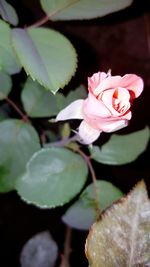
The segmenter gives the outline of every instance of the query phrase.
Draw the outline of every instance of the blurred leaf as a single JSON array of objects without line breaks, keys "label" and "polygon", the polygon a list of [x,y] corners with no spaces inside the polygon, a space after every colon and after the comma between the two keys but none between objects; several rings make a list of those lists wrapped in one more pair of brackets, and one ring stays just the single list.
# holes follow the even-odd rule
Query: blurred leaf
[{"label": "blurred leaf", "polygon": [[139,155],[143,153],[146,149],[149,140],[150,134],[149,128],[145,127],[144,129],[125,135],[115,135],[117,134],[112,135],[110,139],[106,144],[102,145],[102,147],[94,146],[90,149],[91,155],[93,159],[101,163],[113,165],[120,165],[129,163],[137,159]]},{"label": "blurred leaf", "polygon": [[71,130],[69,123],[64,123],[62,127],[61,128],[61,134],[60,132],[62,139],[67,138],[70,136]]},{"label": "blurred leaf", "polygon": [[26,202],[34,204],[42,208],[51,208],[62,205],[66,203],[74,197],[82,188],[86,180],[88,171],[87,166],[81,156],[70,151],[68,149],[51,147],[52,148],[43,149],[33,155],[33,156],[27,165],[26,172],[23,176],[18,179],[16,186],[19,194]]},{"label": "blurred leaf", "polygon": [[25,171],[25,167],[27,162],[33,154],[35,152],[40,149],[40,145],[38,136],[36,132],[32,126],[21,121],[16,119],[9,119],[4,121],[0,122],[0,192],[5,192],[14,189],[15,183],[17,178]]},{"label": "blurred leaf", "polygon": [[108,209],[105,212],[101,217],[99,221],[95,223],[92,227],[86,242],[86,254],[89,261],[89,265],[92,267],[134,267],[138,266],[143,267],[150,266],[150,203],[148,199],[147,193],[144,182],[142,180],[134,189],[134,190],[116,204],[113,205]]},{"label": "blurred leaf", "polygon": [[84,87],[83,86],[79,86],[76,90],[71,91],[67,96],[62,95],[61,93],[56,93],[58,94],[54,95],[50,92],[45,90],[43,86],[41,86],[38,82],[34,81],[30,78],[28,78],[24,86],[21,97],[22,99],[23,105],[25,110],[30,117],[35,117],[33,118],[40,117],[38,118],[56,116],[61,109],[62,109],[73,101],[79,98],[85,98],[86,96],[86,92]]},{"label": "blurred leaf", "polygon": [[51,92],[45,90],[38,82],[34,81],[30,78],[28,78],[23,89],[22,94],[21,96],[24,108],[27,113],[30,117],[46,117],[55,116],[58,112],[58,110],[56,102],[56,96],[58,95],[54,96]]},{"label": "blurred leaf", "polygon": [[88,0],[40,0],[43,9],[48,15],[52,20],[68,20],[85,19],[89,19],[97,17],[101,17],[113,12],[123,9],[130,5],[132,2],[132,0],[92,0],[94,1]]},{"label": "blurred leaf", "polygon": [[11,77],[7,74],[2,72],[0,72],[0,100],[6,99],[5,98],[9,93],[11,91],[12,83]]},{"label": "blurred leaf", "polygon": [[77,59],[76,53],[74,48],[68,39],[64,36],[58,32],[50,29],[42,28],[30,28],[27,30],[17,28],[17,29],[12,30],[12,35],[13,43],[15,50],[22,65],[26,71],[32,78],[33,80],[37,80],[39,83],[52,92],[55,93],[61,88],[63,88],[70,80],[76,71]]},{"label": "blurred leaf", "polygon": [[[96,218],[95,201],[95,195],[94,188],[93,184],[90,184],[83,192],[80,196],[77,202],[76,202],[70,207],[62,218],[63,222],[70,226],[74,228],[86,230],[89,229]],[[116,187],[109,182],[101,180],[97,182],[97,191],[99,194],[99,201],[100,209],[103,210],[111,204],[118,199],[122,197],[122,192]]]},{"label": "blurred leaf", "polygon": [[0,0],[0,14],[4,20],[15,26],[18,24],[18,19],[17,14],[14,8],[8,3],[4,0]]},{"label": "blurred leaf", "polygon": [[27,242],[24,246],[22,251],[21,254],[21,260],[20,258],[21,263],[21,267],[51,267],[55,266],[55,264],[58,254],[58,250],[56,242],[53,240],[49,233],[49,232],[44,231],[46,232],[39,233],[37,234],[29,240]]},{"label": "blurred leaf", "polygon": [[18,61],[15,53],[12,47],[12,45],[10,35],[11,31],[9,25],[5,22],[2,20],[0,20],[0,70],[4,71],[10,74],[14,74],[19,72],[20,70],[19,62]]}]

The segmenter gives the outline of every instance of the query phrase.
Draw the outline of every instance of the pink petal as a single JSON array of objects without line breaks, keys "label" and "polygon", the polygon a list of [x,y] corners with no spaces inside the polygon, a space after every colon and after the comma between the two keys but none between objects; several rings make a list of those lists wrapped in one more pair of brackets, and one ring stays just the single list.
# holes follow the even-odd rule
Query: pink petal
[{"label": "pink petal", "polygon": [[77,100],[73,102],[65,108],[59,112],[56,118],[56,121],[60,121],[72,119],[83,119],[83,114],[82,110],[83,108],[83,104],[85,100],[80,99],[78,100]]},{"label": "pink petal", "polygon": [[143,79],[138,76],[134,74],[127,74],[123,76],[118,86],[121,87],[127,88],[127,89],[132,91],[134,93],[135,97],[137,97],[141,94],[143,90],[144,84]]},{"label": "pink petal", "polygon": [[107,74],[104,72],[99,72],[95,73],[92,77],[88,77],[88,85],[89,91],[93,92],[94,90],[99,84],[100,83],[107,77]]},{"label": "pink petal", "polygon": [[79,133],[78,131],[79,137],[79,141],[82,143],[87,145],[93,143],[100,135],[101,131],[97,130],[93,128],[87,123],[83,120],[80,125],[79,128]]},{"label": "pink petal", "polygon": [[121,78],[121,76],[110,76],[108,77],[101,82],[95,89],[93,93],[96,97],[97,96],[102,92],[108,89],[112,89],[118,87],[118,84],[120,84]]},{"label": "pink petal", "polygon": [[88,96],[88,97],[83,104],[83,112],[85,116],[94,116],[92,117],[96,116],[105,117],[111,116],[111,113],[102,101],[96,99],[96,98],[93,94],[89,93]]},{"label": "pink petal", "polygon": [[117,89],[111,89],[104,91],[101,96],[101,99],[105,105],[111,113],[113,115],[119,116],[120,115],[118,111],[114,109],[116,108],[113,107],[113,96],[116,90]]},{"label": "pink petal", "polygon": [[123,119],[121,120],[104,120],[100,122],[99,123],[99,127],[102,131],[107,132],[113,132],[121,129],[127,126],[128,124],[128,120]]}]

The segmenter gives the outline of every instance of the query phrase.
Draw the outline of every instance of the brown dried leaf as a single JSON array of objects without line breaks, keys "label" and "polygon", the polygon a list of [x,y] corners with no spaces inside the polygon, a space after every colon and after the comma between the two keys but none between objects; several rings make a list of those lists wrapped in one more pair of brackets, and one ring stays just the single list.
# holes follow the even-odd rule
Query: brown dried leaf
[{"label": "brown dried leaf", "polygon": [[149,201],[145,185],[143,181],[140,181],[137,185],[125,198],[123,198],[118,202],[114,204],[104,212],[99,221],[94,224],[88,236],[86,243],[86,254],[89,261],[90,267],[150,267],[150,201]]}]

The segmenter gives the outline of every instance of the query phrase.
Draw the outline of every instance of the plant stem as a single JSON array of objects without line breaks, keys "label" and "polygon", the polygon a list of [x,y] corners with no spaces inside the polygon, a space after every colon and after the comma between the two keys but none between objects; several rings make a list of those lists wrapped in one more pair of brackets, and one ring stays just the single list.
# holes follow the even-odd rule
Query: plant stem
[{"label": "plant stem", "polygon": [[66,231],[65,241],[64,246],[64,255],[63,253],[62,258],[61,267],[70,267],[69,259],[71,250],[71,238],[72,232],[71,228],[67,226]]},{"label": "plant stem", "polygon": [[21,117],[23,120],[24,121],[30,123],[29,119],[28,119],[27,115],[24,114],[20,109],[12,100],[7,97],[5,97],[5,99],[15,110]]},{"label": "plant stem", "polygon": [[53,11],[46,15],[41,19],[35,23],[27,27],[28,28],[35,27],[33,28],[41,26],[47,22],[55,15],[61,11],[69,7],[77,2],[79,2],[79,0],[73,0],[71,1],[70,2],[70,3],[65,4],[57,8],[55,8],[57,9]]},{"label": "plant stem", "polygon": [[95,201],[96,215],[97,219],[98,219],[101,212],[100,206],[99,203],[99,194],[97,186],[97,181],[96,177],[95,172],[91,163],[90,158],[90,157],[86,155],[83,151],[78,148],[78,149],[75,150],[83,157],[83,158],[87,164],[87,166],[88,166],[91,173],[92,178],[93,182],[94,189],[95,193]]}]

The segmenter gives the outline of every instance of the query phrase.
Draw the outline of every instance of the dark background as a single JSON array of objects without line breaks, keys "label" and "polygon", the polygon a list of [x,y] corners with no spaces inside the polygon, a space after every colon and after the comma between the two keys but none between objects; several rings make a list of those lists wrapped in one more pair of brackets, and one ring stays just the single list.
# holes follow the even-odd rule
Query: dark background
[{"label": "dark background", "polygon": [[[63,33],[70,39],[77,51],[79,63],[77,73],[70,83],[66,88],[65,92],[73,88],[82,83],[87,85],[87,77],[100,70],[107,72],[111,67],[113,75],[130,73],[134,73],[141,76],[144,80],[145,84],[145,88],[141,97],[135,101],[132,120],[128,128],[119,132],[120,134],[132,132],[141,129],[150,122],[150,113],[149,109],[150,93],[150,16],[150,6],[149,1],[134,1],[130,7],[122,11],[100,18],[87,21],[49,22],[45,26],[53,28]],[[19,256],[22,248],[26,241],[35,234],[44,230],[50,230],[53,237],[57,242],[61,253],[63,252],[63,246],[65,234],[65,227],[61,222],[61,216],[69,205],[52,210],[42,210],[22,202],[16,192],[11,192],[6,194],[0,194],[0,267],[19,267]],[[108,180],[117,186],[126,194],[135,184],[139,180],[143,178],[145,179],[148,189],[150,189],[149,148],[145,153],[144,153],[133,163],[117,167],[98,164],[93,162],[98,178]],[[20,22],[19,26],[24,27],[32,24],[44,16],[44,15],[37,0],[8,0],[15,7],[19,16]],[[74,230],[72,234],[72,243],[71,266],[75,267],[76,265],[84,267],[88,265],[84,255],[84,245],[87,232]],[[20,84],[26,77],[23,71],[19,75],[13,76],[16,92],[13,88],[12,98],[19,102]],[[103,136],[104,142],[106,137]]]}]

